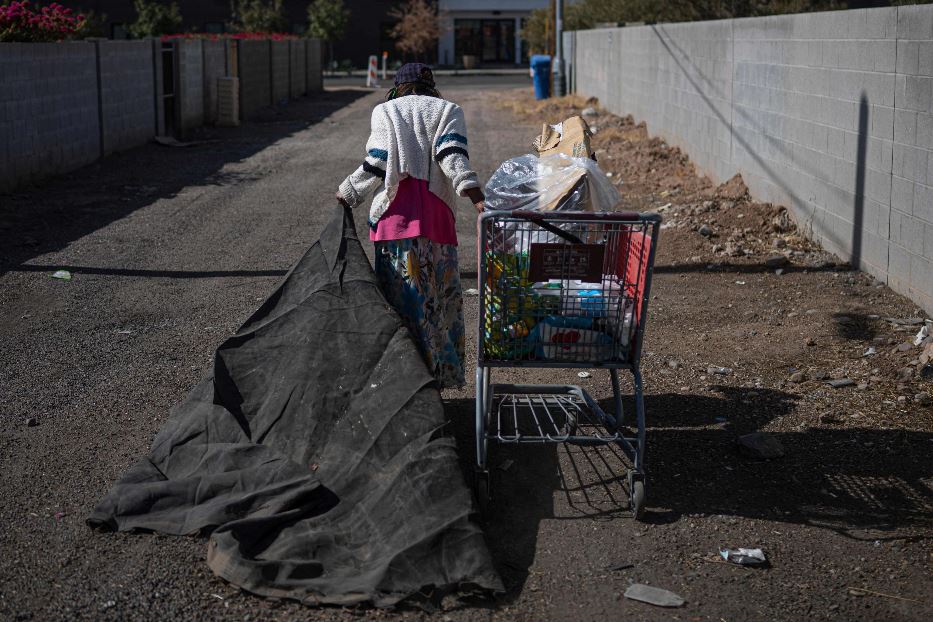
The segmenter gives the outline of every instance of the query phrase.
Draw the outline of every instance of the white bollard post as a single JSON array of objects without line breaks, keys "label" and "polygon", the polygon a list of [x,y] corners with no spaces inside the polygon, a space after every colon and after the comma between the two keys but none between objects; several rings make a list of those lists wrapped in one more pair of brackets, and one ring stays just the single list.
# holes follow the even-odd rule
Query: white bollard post
[{"label": "white bollard post", "polygon": [[377,79],[378,61],[377,56],[371,55],[369,58],[367,76],[366,86],[372,88],[378,88],[379,85]]},{"label": "white bollard post", "polygon": [[382,60],[381,77],[383,81],[387,80],[387,66],[388,52],[383,50],[382,56]]}]

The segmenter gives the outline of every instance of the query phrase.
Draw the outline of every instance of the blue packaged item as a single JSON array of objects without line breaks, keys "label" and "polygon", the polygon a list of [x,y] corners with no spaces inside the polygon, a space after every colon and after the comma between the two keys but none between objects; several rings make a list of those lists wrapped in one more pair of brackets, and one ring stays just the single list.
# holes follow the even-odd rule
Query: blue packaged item
[{"label": "blue packaged item", "polygon": [[535,354],[539,359],[563,361],[607,360],[612,357],[614,342],[609,335],[594,329],[594,322],[592,318],[584,317],[548,316],[538,324],[532,332],[532,339],[537,342]]}]

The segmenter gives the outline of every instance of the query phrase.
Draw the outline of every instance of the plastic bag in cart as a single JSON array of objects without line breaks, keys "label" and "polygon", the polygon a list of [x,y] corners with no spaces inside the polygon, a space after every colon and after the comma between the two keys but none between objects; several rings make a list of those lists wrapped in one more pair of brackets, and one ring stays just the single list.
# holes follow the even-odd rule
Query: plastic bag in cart
[{"label": "plastic bag in cart", "polygon": [[529,153],[503,162],[486,185],[486,207],[491,210],[570,211],[612,211],[621,200],[620,194],[596,163],[592,159],[570,157],[563,154],[555,154],[539,157]]},{"label": "plastic bag in cart", "polygon": [[[486,205],[488,210],[503,211],[521,210],[541,212],[612,211],[622,198],[593,160],[557,154],[540,157],[528,154],[505,161],[492,176],[486,186]],[[561,243],[560,236],[542,229],[530,231],[516,223],[505,222],[497,233],[503,236],[504,248],[514,252],[527,251],[532,243]],[[590,238],[589,225],[571,225],[563,224],[559,227],[573,233],[582,239]]]}]

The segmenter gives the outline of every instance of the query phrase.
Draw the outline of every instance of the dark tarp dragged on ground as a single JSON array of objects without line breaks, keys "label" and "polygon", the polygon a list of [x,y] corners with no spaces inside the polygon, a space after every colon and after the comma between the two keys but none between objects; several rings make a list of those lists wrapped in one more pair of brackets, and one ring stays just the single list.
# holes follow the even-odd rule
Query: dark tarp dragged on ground
[{"label": "dark tarp dragged on ground", "polygon": [[128,470],[87,520],[92,527],[116,530],[147,530],[178,535],[211,532],[207,560],[214,573],[244,589],[264,596],[292,598],[310,603],[390,605],[428,586],[449,587],[468,585],[500,592],[502,588],[480,529],[468,519],[472,502],[459,467],[453,440],[435,434],[444,423],[442,403],[428,371],[397,314],[386,304],[355,232],[350,212],[341,208],[321,236],[256,313],[216,351],[214,376],[201,382],[176,409],[153,443],[150,455]]}]

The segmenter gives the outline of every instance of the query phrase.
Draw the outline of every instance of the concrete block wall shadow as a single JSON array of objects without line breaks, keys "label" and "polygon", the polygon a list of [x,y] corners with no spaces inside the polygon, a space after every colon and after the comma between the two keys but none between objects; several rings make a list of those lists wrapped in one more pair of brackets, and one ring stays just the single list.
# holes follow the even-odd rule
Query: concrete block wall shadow
[{"label": "concrete block wall shadow", "polygon": [[63,43],[0,43],[0,178],[0,191],[11,190],[18,185],[72,170],[93,162],[101,156],[101,147],[96,48],[93,43],[83,42]]},{"label": "concrete block wall shadow", "polygon": [[[218,142],[208,147],[172,149],[149,143],[122,153],[119,158],[105,158],[98,164],[58,178],[47,179],[39,186],[19,189],[14,195],[0,195],[0,241],[0,263],[0,276],[9,272],[49,272],[50,267],[41,262],[31,265],[33,258],[62,250],[74,241],[140,210],[146,209],[163,200],[170,200],[192,186],[229,186],[245,180],[243,171],[230,171],[229,164],[243,162],[265,149],[366,96],[366,90],[340,89],[328,93],[326,98],[306,98],[296,103],[289,122],[220,129],[215,132]],[[139,279],[156,278],[189,279],[244,275],[267,276],[280,275],[282,271],[185,269],[175,270],[153,266],[149,269],[126,268],[110,263],[104,266],[83,263],[75,256],[73,262],[50,270],[65,269],[75,274],[130,277]],[[99,142],[99,135],[89,138],[95,150]]]},{"label": "concrete block wall shadow", "polygon": [[271,81],[271,100],[273,105],[288,100],[290,96],[290,75],[289,71],[290,53],[290,41],[271,41],[270,71]]},{"label": "concrete block wall shadow", "polygon": [[306,60],[307,80],[307,93],[323,92],[323,45],[321,40],[317,39],[308,39],[306,43],[307,61]]},{"label": "concrete block wall shadow", "polygon": [[789,207],[802,231],[833,252],[880,279],[933,314],[933,5],[909,6],[573,32],[570,61],[577,94],[596,96],[607,110],[646,121],[649,131],[684,149],[700,171],[719,183],[740,172],[755,199]]},{"label": "concrete block wall shadow", "polygon": [[271,46],[271,41],[260,41],[242,40],[237,42],[238,73],[240,82],[240,106],[241,120],[247,120],[254,117],[261,108],[272,105]]},{"label": "concrete block wall shadow", "polygon": [[144,144],[154,136],[177,133],[182,136],[203,125],[216,122],[217,107],[216,78],[234,76],[240,79],[241,120],[251,118],[262,108],[280,101],[323,90],[319,40],[282,41],[215,41],[182,39],[167,43],[154,39],[142,41],[116,41],[102,40],[55,43],[0,43],[0,192],[80,168],[104,156]]},{"label": "concrete block wall shadow", "polygon": [[153,84],[154,84],[154,115],[155,135],[166,135],[166,124],[164,104],[164,100],[165,90],[163,82],[164,71],[162,51],[162,43],[160,39],[148,39],[151,51]]},{"label": "concrete block wall shadow", "polygon": [[97,48],[99,75],[99,114],[101,129],[101,154],[106,155],[134,147],[147,141],[156,133],[155,103],[155,77],[152,71],[152,49],[149,41],[97,41]]},{"label": "concrete block wall shadow", "polygon": [[307,54],[306,47],[307,41],[303,39],[288,41],[289,47],[289,71],[290,95],[293,99],[307,94]]},{"label": "concrete block wall shadow", "polygon": [[204,106],[203,117],[205,125],[216,125],[218,112],[217,79],[229,76],[227,65],[227,41],[203,41],[203,100]]},{"label": "concrete block wall shadow", "polygon": [[194,129],[203,126],[205,121],[204,44],[209,43],[198,39],[178,39],[175,43],[176,77],[176,109],[178,124],[178,131],[181,136],[186,136]]}]

